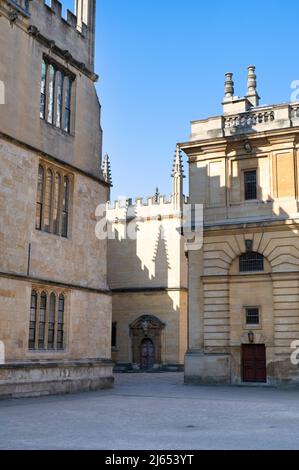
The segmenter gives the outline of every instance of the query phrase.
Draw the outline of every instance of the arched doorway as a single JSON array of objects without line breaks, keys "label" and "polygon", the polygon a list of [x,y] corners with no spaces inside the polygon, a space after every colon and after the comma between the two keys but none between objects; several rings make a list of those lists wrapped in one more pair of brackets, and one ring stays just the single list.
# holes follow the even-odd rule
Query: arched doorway
[{"label": "arched doorway", "polygon": [[130,332],[132,343],[132,361],[135,366],[142,369],[150,369],[154,367],[159,367],[162,363],[161,353],[162,347],[162,331],[165,326],[157,317],[150,315],[142,315],[133,322],[130,326]]},{"label": "arched doorway", "polygon": [[154,345],[151,339],[148,338],[144,338],[141,343],[140,348],[140,365],[141,369],[145,370],[152,369],[154,364],[155,354],[155,350]]}]

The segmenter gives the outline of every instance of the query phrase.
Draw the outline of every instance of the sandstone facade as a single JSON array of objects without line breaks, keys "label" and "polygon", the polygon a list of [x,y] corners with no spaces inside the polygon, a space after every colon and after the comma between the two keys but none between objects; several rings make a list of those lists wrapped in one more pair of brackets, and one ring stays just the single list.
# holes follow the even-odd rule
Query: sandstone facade
[{"label": "sandstone facade", "polygon": [[184,240],[180,233],[181,211],[186,203],[183,194],[183,172],[180,152],[176,152],[174,163],[173,180],[173,193],[168,199],[158,194],[145,200],[137,198],[134,205],[131,200],[108,205],[107,214],[111,232],[114,238],[110,237],[108,241],[108,280],[112,293],[114,340],[112,356],[119,370],[135,369],[163,369],[177,370],[183,367],[187,338],[187,265],[184,250]]},{"label": "sandstone facade", "polygon": [[[185,378],[187,382],[221,382],[237,384],[259,382],[270,384],[285,383],[299,383],[299,366],[291,362],[291,354],[294,350],[293,341],[299,339],[299,303],[298,178],[299,136],[298,103],[263,107],[259,105],[253,66],[248,69],[248,92],[245,98],[234,97],[232,75],[227,74],[223,116],[193,122],[190,142],[179,145],[188,155],[190,170],[190,203],[204,205],[204,224],[203,247],[199,250],[189,250],[189,342],[185,362]],[[259,319],[253,322],[247,315],[258,313]],[[244,258],[253,262],[251,266],[242,265]],[[254,191],[251,197],[247,189]],[[262,367],[266,371],[263,378]],[[253,176],[254,180],[245,179]],[[258,258],[258,262],[251,261]]]},{"label": "sandstone facade", "polygon": [[[50,7],[40,0],[25,2],[2,2],[0,8],[0,79],[5,85],[5,103],[0,107],[0,338],[5,347],[5,363],[0,370],[0,394],[9,395],[63,392],[111,385],[113,381],[111,355],[111,297],[107,282],[107,241],[95,238],[96,206],[107,201],[109,188],[100,170],[102,133],[100,123],[100,108],[94,84],[97,77],[93,70],[94,13],[95,1],[86,0],[77,18],[68,11],[67,21],[61,17],[61,4],[53,0]],[[45,90],[42,90],[43,63],[46,63]],[[41,201],[38,200],[39,184],[43,186]]]}]

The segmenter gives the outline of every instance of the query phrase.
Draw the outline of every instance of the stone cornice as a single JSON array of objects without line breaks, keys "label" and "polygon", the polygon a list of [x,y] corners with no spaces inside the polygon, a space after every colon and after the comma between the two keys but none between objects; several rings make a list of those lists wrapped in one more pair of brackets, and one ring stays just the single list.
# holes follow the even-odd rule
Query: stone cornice
[{"label": "stone cornice", "polygon": [[217,137],[209,139],[202,139],[178,143],[178,146],[188,155],[190,164],[191,163],[201,159],[202,155],[217,152],[226,151],[227,147],[234,146],[239,143],[239,145],[248,141],[256,146],[262,139],[262,146],[289,142],[293,145],[297,143],[299,139],[299,126],[294,127],[284,128],[259,132],[252,134],[244,134],[221,137]]},{"label": "stone cornice", "polygon": [[236,222],[236,220],[229,220],[224,224],[218,223],[214,225],[205,223],[204,228],[205,236],[212,235],[224,235],[232,234],[236,234],[236,232],[245,233],[243,232],[270,231],[280,231],[299,230],[299,218],[292,218],[276,220],[278,218],[258,221],[251,221],[249,220],[245,222],[244,221]]},{"label": "stone cornice", "polygon": [[[17,2],[13,0],[5,0],[0,2],[1,7],[4,6],[1,13],[5,17],[13,24],[19,27],[25,32],[30,35],[45,47],[79,71],[85,75],[94,82],[98,82],[99,76],[88,68],[83,62],[80,62],[74,58],[70,52],[59,47],[54,40],[50,39],[41,33],[38,28],[33,23],[29,23],[32,17],[29,11],[24,8]],[[66,21],[62,19],[67,26],[68,24]],[[77,31],[79,35],[83,36],[79,31]],[[45,8],[50,8],[46,5],[45,3]]]},{"label": "stone cornice", "polygon": [[63,166],[71,171],[76,172],[99,183],[104,186],[110,187],[108,183],[103,179],[81,169],[71,164],[61,160],[54,156],[46,153],[39,149],[18,139],[0,131],[0,137],[16,145],[18,145],[28,150],[38,154],[38,156],[42,157],[55,163]]},{"label": "stone cornice", "polygon": [[39,31],[37,27],[32,24],[28,26],[27,32],[32,36],[39,42],[44,46],[51,50],[56,55],[78,70],[83,73],[94,82],[98,81],[99,76],[87,68],[85,64],[76,60],[70,53],[69,51],[61,49],[60,47],[56,45],[54,41],[50,39],[45,36]]},{"label": "stone cornice", "polygon": [[111,292],[114,293],[149,293],[160,292],[164,292],[181,291],[186,292],[189,290],[185,287],[133,287],[131,288],[111,288]]},{"label": "stone cornice", "polygon": [[85,291],[93,293],[111,296],[111,291],[108,289],[99,289],[78,285],[72,284],[65,282],[61,282],[57,281],[38,278],[19,274],[3,272],[0,272],[0,277],[24,282],[29,282],[33,284],[43,285],[46,286],[46,285],[56,287],[60,287],[64,289],[77,290]]}]

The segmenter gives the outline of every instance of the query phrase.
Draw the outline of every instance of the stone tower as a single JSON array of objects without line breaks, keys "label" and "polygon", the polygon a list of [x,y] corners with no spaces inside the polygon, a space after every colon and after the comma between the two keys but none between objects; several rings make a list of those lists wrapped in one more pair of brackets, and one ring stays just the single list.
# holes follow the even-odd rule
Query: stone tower
[{"label": "stone tower", "polygon": [[114,238],[108,240],[108,275],[109,285],[112,291],[113,315],[112,356],[118,369],[161,369],[176,370],[182,368],[187,341],[187,265],[184,253],[184,241],[179,230],[181,222],[181,211],[185,203],[183,195],[183,167],[181,155],[177,147],[175,155],[172,174],[173,182],[173,192],[169,198],[162,196],[157,188],[154,196],[150,196],[145,200],[139,196],[134,203],[129,199],[108,204],[107,216]]}]

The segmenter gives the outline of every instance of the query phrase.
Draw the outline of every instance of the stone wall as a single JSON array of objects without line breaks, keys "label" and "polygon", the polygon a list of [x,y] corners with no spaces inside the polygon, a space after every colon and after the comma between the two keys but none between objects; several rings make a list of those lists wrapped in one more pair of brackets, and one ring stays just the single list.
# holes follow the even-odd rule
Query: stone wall
[{"label": "stone wall", "polygon": [[19,363],[0,365],[0,398],[16,398],[65,393],[74,393],[80,391],[89,391],[113,387],[112,365],[111,361],[97,360],[79,360],[75,362],[69,361],[60,361],[48,363],[44,362],[30,363]]},{"label": "stone wall", "polygon": [[105,240],[97,240],[95,233],[96,222],[95,209],[100,201],[105,201],[107,194],[107,188],[95,181],[79,173],[70,171],[72,177],[71,197],[69,225],[69,237],[65,238],[44,232],[35,230],[35,211],[37,187],[37,173],[40,159],[38,154],[3,139],[0,142],[0,159],[1,163],[0,186],[0,271],[27,275],[28,267],[28,248],[31,243],[29,275],[36,278],[73,284],[98,289],[107,289],[107,279],[106,275],[107,263],[107,245]]},{"label": "stone wall", "polygon": [[182,365],[184,360],[184,355],[186,351],[187,331],[187,310],[186,306],[187,296],[187,291],[149,292],[143,291],[143,292],[117,293],[113,293],[113,319],[117,324],[117,346],[111,357],[117,362],[127,364],[132,362],[132,338],[130,329],[130,325],[142,315],[153,315],[159,319],[166,327],[162,330],[162,338],[161,353],[162,365],[173,364]]},{"label": "stone wall", "polygon": [[51,285],[44,283],[38,284],[34,281],[0,277],[0,340],[4,342],[6,361],[38,360],[45,359],[50,360],[90,358],[104,358],[109,359],[111,355],[110,349],[111,327],[111,296],[94,292],[84,289],[77,289],[59,285],[59,290],[64,293],[66,301],[65,324],[65,348],[61,351],[38,350],[34,351],[28,350],[29,319],[30,311],[30,300],[32,286],[38,285],[44,292],[51,292],[58,289],[57,285]]},{"label": "stone wall", "polygon": [[[0,79],[5,85],[5,104],[1,105],[0,122],[0,131],[49,155],[99,177],[99,170],[101,163],[101,143],[100,106],[93,81],[89,77],[53,52],[49,46],[43,44],[33,35],[29,34],[27,28],[37,20],[38,27],[46,36],[64,49],[69,49],[80,62],[84,62],[84,57],[80,57],[83,51],[81,46],[86,42],[77,30],[67,26],[63,29],[54,27],[58,22],[62,27],[64,23],[61,18],[57,18],[44,4],[43,0],[32,0],[31,5],[34,14],[31,19],[18,19],[14,24],[10,23],[7,14],[4,9],[0,15],[0,40],[1,48]],[[53,59],[64,68],[68,70],[76,76],[73,87],[71,118],[72,122],[70,135],[40,118],[40,93],[41,67],[43,54]]]}]

